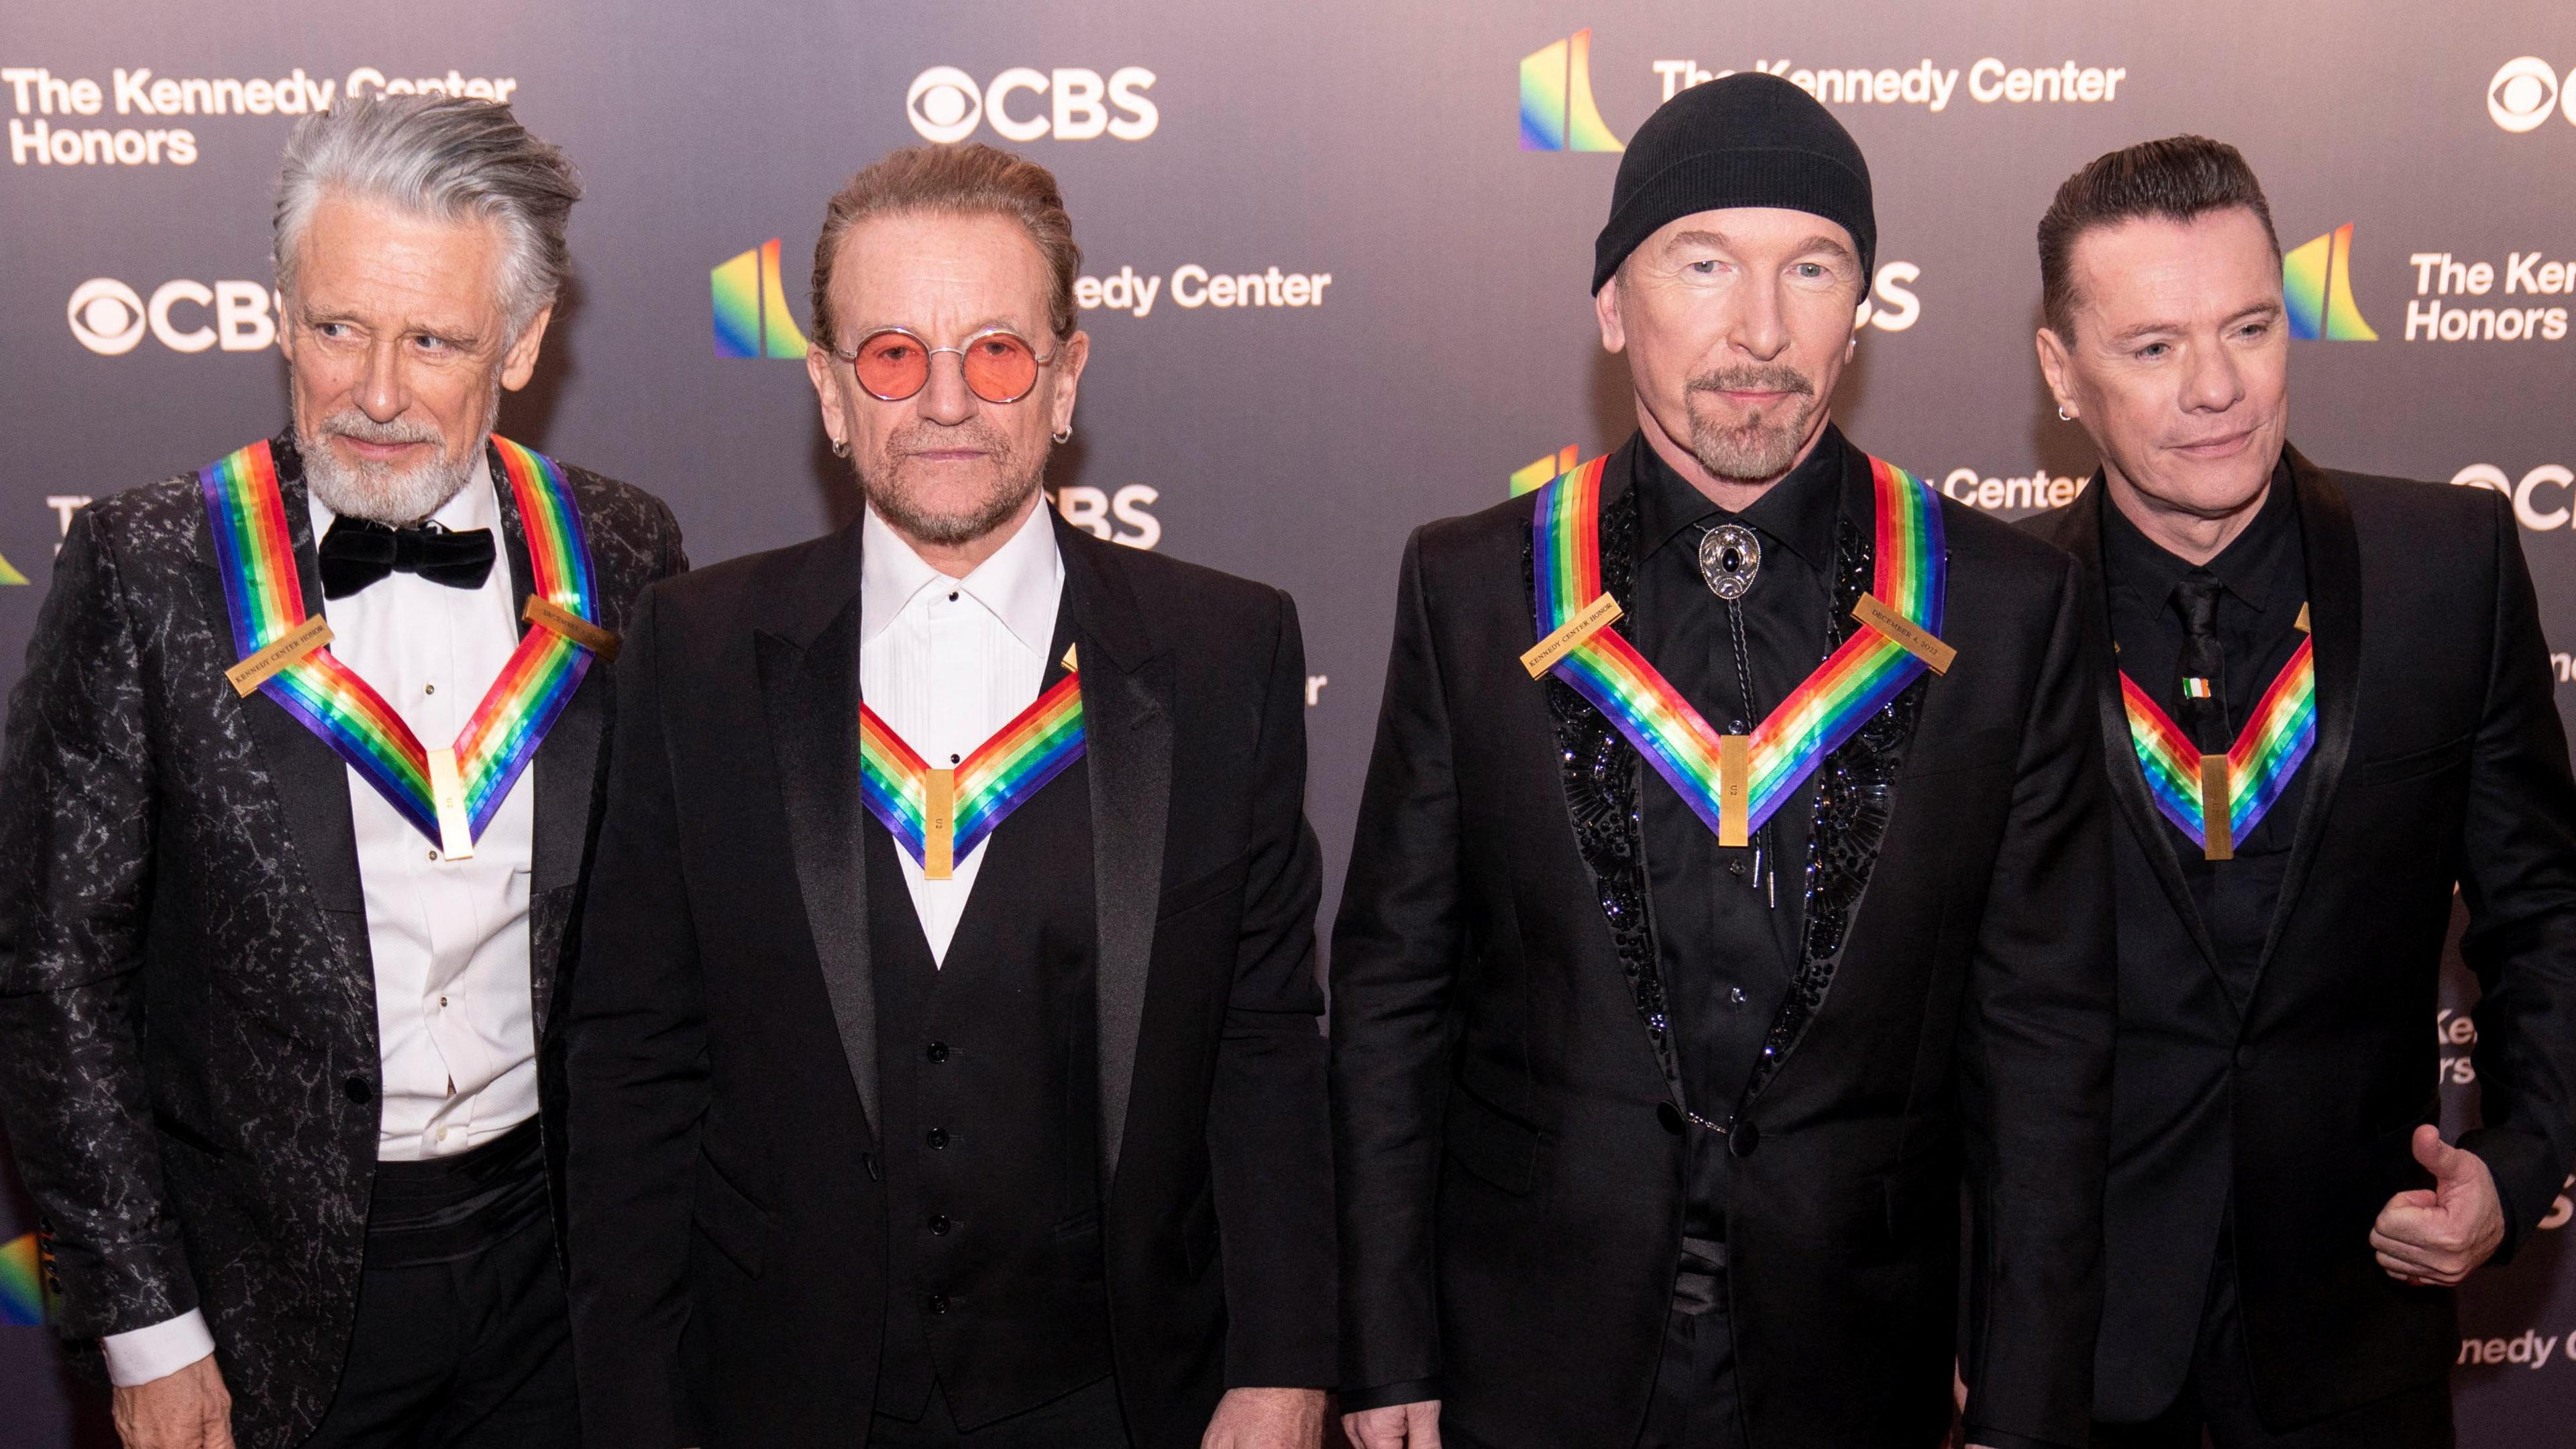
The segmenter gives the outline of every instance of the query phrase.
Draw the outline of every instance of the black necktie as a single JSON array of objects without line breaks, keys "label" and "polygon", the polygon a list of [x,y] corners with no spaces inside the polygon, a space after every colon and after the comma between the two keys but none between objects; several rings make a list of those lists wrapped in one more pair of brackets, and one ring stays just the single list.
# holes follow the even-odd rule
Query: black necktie
[{"label": "black necktie", "polygon": [[2225,586],[2210,572],[2196,569],[2175,585],[2172,602],[2185,627],[2185,638],[2177,666],[2177,688],[2180,706],[2176,720],[2205,754],[2225,753],[2230,747],[2224,686],[2224,655],[2216,631],[2219,597]]},{"label": "black necktie", "polygon": [[489,528],[454,533],[433,522],[397,527],[353,517],[338,517],[318,546],[319,569],[326,599],[337,599],[361,590],[396,571],[412,573],[432,582],[461,589],[479,588],[487,578],[496,552]]}]

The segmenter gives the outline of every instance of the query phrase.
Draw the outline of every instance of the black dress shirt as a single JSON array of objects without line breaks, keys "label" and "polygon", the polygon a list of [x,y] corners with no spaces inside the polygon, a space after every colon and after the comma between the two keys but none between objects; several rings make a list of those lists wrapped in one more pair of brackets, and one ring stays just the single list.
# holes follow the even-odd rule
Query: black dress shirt
[{"label": "black dress shirt", "polygon": [[[2305,559],[2293,489],[2286,463],[2277,466],[2265,501],[2248,527],[2204,567],[2223,584],[2216,626],[2224,656],[2223,701],[2231,742],[2305,636],[2296,625],[2306,594]],[[2212,863],[2177,829],[2172,841],[2224,970],[2241,985],[2255,974],[2280,893],[2305,787],[2304,766],[2262,820],[2234,845],[2235,859]],[[2186,632],[2173,600],[2174,589],[2196,567],[2152,541],[2113,504],[2103,511],[2104,563],[2110,618],[2120,669],[2169,715],[2178,717],[2177,663]]]},{"label": "black dress shirt", "polygon": [[[1687,482],[1641,439],[1630,451],[1640,520],[1634,618],[1620,625],[1640,652],[1721,733],[1746,733],[1813,672],[1829,653],[1832,567],[1846,443],[1830,425],[1808,457],[1741,513],[1728,513]],[[1649,767],[1646,771],[1643,836],[1660,966],[1685,1100],[1695,1113],[1722,1123],[1744,1086],[1797,963],[1813,787],[1802,782],[1771,819],[1765,867],[1776,879],[1776,892],[1757,878],[1753,848],[1727,848],[1675,790]],[[1746,669],[1754,698],[1744,700],[1728,607],[1710,590],[1698,567],[1702,534],[1730,521],[1756,530],[1763,555],[1754,582],[1740,602]],[[1694,1127],[1685,1235],[1722,1241],[1727,1152],[1718,1134]]]}]

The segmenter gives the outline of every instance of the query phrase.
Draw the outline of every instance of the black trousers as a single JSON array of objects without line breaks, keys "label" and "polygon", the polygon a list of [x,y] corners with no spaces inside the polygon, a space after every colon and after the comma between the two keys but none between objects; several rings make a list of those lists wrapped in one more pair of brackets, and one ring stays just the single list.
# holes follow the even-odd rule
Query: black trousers
[{"label": "black trousers", "polygon": [[525,1130],[438,1164],[381,1164],[351,1344],[335,1399],[303,1449],[579,1449],[581,1435],[569,1333],[568,1307],[545,1202],[542,1160],[533,1122]]},{"label": "black trousers", "polygon": [[1050,1402],[969,1431],[957,1429],[944,1393],[934,1388],[926,1412],[917,1423],[876,1414],[866,1442],[870,1449],[1129,1449],[1114,1378],[1105,1377]]},{"label": "black trousers", "polygon": [[2094,1424],[2094,1449],[2201,1449],[2205,1438],[2218,1449],[2452,1449],[2455,1439],[2448,1380],[2382,1400],[2320,1422],[2279,1430],[2265,1426],[2255,1408],[2232,1254],[2223,1242],[2213,1272],[2192,1368],[2174,1404],[2145,1424]]},{"label": "black trousers", "polygon": [[1636,1449],[1744,1449],[1746,1441],[1741,1414],[1722,1245],[1687,1239],[1655,1384]]}]

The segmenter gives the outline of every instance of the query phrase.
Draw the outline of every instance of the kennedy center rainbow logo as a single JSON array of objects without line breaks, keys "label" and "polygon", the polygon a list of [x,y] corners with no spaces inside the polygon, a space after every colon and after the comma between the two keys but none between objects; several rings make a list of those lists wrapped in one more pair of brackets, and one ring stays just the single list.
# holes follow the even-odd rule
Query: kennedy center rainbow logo
[{"label": "kennedy center rainbow logo", "polygon": [[36,1326],[46,1322],[45,1301],[36,1235],[30,1233],[0,1245],[0,1324],[15,1326]]},{"label": "kennedy center rainbow logo", "polygon": [[1625,148],[1598,113],[1589,73],[1589,56],[1592,31],[1587,27],[1524,57],[1520,64],[1520,149],[1531,151],[1621,152]]},{"label": "kennedy center rainbow logo", "polygon": [[782,289],[780,267],[781,239],[774,238],[711,269],[714,340],[717,356],[743,358],[803,359],[809,344],[790,312]]},{"label": "kennedy center rainbow logo", "polygon": [[1569,443],[1555,453],[1543,456],[1511,473],[1509,479],[1511,496],[1517,497],[1542,487],[1579,465],[1579,447]]},{"label": "kennedy center rainbow logo", "polygon": [[2350,287],[2350,253],[2354,226],[2350,222],[2283,255],[2283,283],[2292,336],[2299,340],[2375,341],[2378,335],[2361,316]]}]

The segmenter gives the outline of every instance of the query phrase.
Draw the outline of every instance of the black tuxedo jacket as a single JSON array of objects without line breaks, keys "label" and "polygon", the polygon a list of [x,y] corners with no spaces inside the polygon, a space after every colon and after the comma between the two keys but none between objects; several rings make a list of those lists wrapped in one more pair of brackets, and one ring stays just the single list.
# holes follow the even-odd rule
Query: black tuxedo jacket
[{"label": "black tuxedo jacket", "polygon": [[[2113,1009],[2108,829],[2072,561],[1946,500],[1950,673],[1920,681],[1824,766],[1807,903],[1809,945],[1771,1038],[1779,1051],[1739,1099],[1725,1209],[1743,1417],[1755,1447],[1935,1444],[1948,1424],[1954,1350],[1967,1362],[1970,1428],[2066,1446],[2084,1442],[2096,1319]],[[1528,498],[1418,531],[1404,556],[1390,677],[1332,956],[1332,1076],[1342,1224],[1345,1387],[1356,1390],[1419,1380],[1475,1442],[1507,1446],[1624,1445],[1642,1424],[1675,1285],[1683,1218],[1684,1138],[1654,1037],[1652,910],[1638,861],[1637,792],[1665,788],[1589,708],[1526,676],[1517,656],[1533,642]],[[1855,448],[1843,485],[1838,601],[1847,608],[1869,573],[1867,462]],[[1958,1345],[1962,1179],[1978,1208],[1967,1343]],[[1613,458],[1603,514],[1619,517],[1628,468]],[[1604,577],[1619,590],[1621,535],[1605,526]]]},{"label": "black tuxedo jacket", "polygon": [[[11,706],[0,774],[0,1101],[61,1284],[61,1331],[77,1345],[203,1308],[234,1400],[236,1439],[248,1449],[294,1444],[314,1425],[336,1389],[353,1317],[377,1145],[380,1060],[370,946],[344,761],[269,697],[237,697],[223,672],[237,657],[199,483],[192,473],[95,502],[72,520]],[[596,803],[614,694],[608,666],[596,660],[529,767],[536,814],[530,920],[533,1001],[549,1127],[560,1124],[554,1016]],[[661,502],[632,487],[566,466],[592,553],[604,626],[617,631],[643,584],[686,568],[677,525]],[[308,610],[322,601],[299,461],[285,437],[273,447]],[[503,550],[521,606],[531,586],[524,532],[510,489],[499,488]]]},{"label": "black tuxedo jacket", "polygon": [[[2242,990],[2222,970],[2178,862],[2191,843],[2153,807],[2119,701],[2106,620],[2094,621],[2095,708],[2122,827],[2116,833],[2121,1012],[2108,1235],[2108,1302],[2097,1377],[2104,1416],[2131,1420],[2160,1410],[2184,1382],[2221,1220],[2230,1222],[2254,1393],[2267,1423],[2301,1423],[2447,1377],[2458,1348],[2451,1292],[2400,1285],[2378,1268],[2366,1236],[2392,1194],[2431,1183],[2409,1154],[2413,1129],[2438,1117],[2437,977],[2455,883],[2471,914],[2464,952],[2483,985],[2475,1060],[2487,1125],[2460,1140],[2490,1166],[2506,1207],[2508,1255],[2552,1206],[2576,1147],[2576,795],[2535,600],[2508,503],[2491,492],[2324,471],[2290,450],[2313,629],[2318,725],[2289,864],[2257,977]],[[2105,489],[2097,482],[2072,504],[2023,524],[2100,573]]]},{"label": "black tuxedo jacket", "polygon": [[[585,932],[583,988],[571,1005],[573,1304],[589,1442],[600,1449],[847,1444],[868,1423],[884,1330],[890,1225],[876,1133],[880,1096],[869,912],[913,907],[867,896],[858,749],[861,525],[838,534],[701,571],[648,594],[621,666],[621,722]],[[1293,604],[1279,591],[1096,539],[1056,522],[1084,701],[1099,940],[1096,987],[1106,1276],[1119,1395],[1138,1446],[1194,1446],[1225,1387],[1328,1385],[1333,1367],[1332,1229],[1313,921],[1319,892],[1317,847],[1304,819],[1304,664]]]}]

